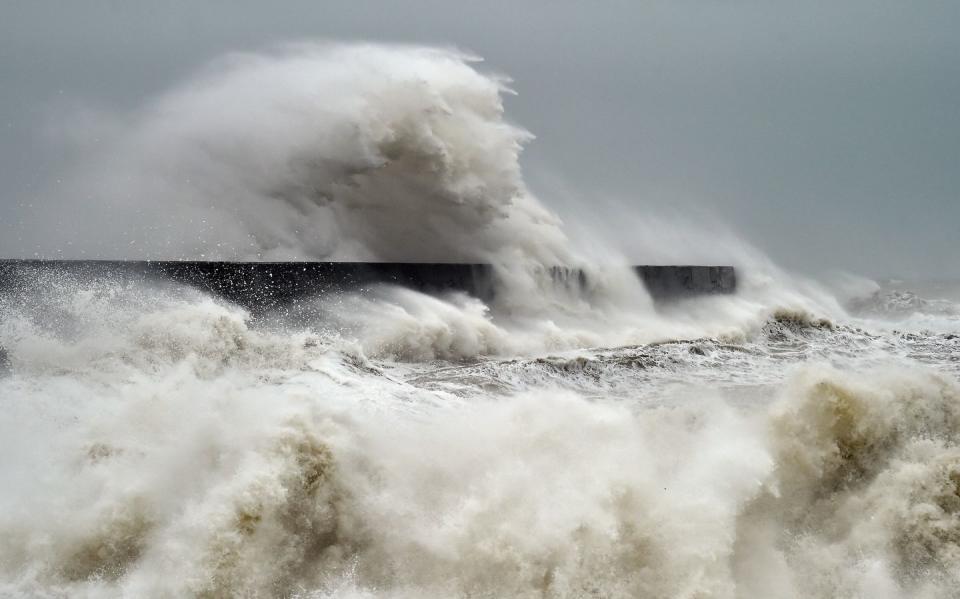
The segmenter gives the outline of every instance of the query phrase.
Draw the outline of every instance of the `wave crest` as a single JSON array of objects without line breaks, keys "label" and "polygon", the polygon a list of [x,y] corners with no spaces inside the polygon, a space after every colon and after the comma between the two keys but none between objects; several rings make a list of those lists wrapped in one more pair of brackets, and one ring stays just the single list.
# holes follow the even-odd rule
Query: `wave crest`
[{"label": "wave crest", "polygon": [[[453,50],[366,44],[300,44],[261,54],[237,54],[216,62],[123,123],[120,133],[94,159],[81,163],[66,203],[83,202],[74,239],[60,241],[89,256],[202,257],[209,259],[339,259],[401,261],[487,261],[537,258],[554,264],[562,258],[564,237],[557,218],[533,196],[524,183],[518,158],[529,133],[504,121],[501,94],[509,92],[504,78],[480,73],[473,66],[475,59]],[[108,218],[115,226],[106,231],[98,225]]]}]

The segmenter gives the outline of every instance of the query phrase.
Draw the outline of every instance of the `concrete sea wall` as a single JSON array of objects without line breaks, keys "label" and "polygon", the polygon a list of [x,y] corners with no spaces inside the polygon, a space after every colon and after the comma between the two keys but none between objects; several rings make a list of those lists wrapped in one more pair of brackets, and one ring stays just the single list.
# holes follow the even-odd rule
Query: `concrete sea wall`
[{"label": "concrete sea wall", "polygon": [[[490,299],[496,292],[494,268],[488,264],[333,262],[271,262],[40,260],[0,260],[0,290],[9,291],[32,285],[40,277],[63,275],[83,279],[111,278],[120,280],[171,281],[203,289],[256,312],[310,295],[347,290],[355,290],[379,283],[395,284],[425,292],[459,290],[484,299]],[[663,301],[702,294],[731,293],[736,290],[736,273],[731,266],[634,266],[636,272],[656,301]],[[566,284],[588,285],[587,275],[581,270],[557,267],[549,269],[552,277]]]}]

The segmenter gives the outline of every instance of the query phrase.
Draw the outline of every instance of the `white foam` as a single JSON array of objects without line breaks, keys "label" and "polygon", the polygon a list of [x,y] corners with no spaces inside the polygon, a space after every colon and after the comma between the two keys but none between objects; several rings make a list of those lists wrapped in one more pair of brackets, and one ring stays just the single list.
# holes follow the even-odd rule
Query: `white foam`
[{"label": "white foam", "polygon": [[164,307],[85,348],[58,370],[40,353],[20,355],[15,374],[0,381],[7,422],[1,453],[19,458],[5,463],[0,526],[0,585],[7,596],[55,593],[89,597],[255,593],[312,596],[580,596],[591,591],[607,596],[825,597],[875,590],[893,596],[949,597],[957,583],[955,480],[960,463],[960,385],[932,372],[886,368],[859,376],[821,366],[808,366],[746,409],[733,407],[709,386],[660,407],[546,387],[493,396],[478,386],[457,395],[404,382],[396,365],[368,361],[335,339],[252,330],[235,310],[207,302]]}]

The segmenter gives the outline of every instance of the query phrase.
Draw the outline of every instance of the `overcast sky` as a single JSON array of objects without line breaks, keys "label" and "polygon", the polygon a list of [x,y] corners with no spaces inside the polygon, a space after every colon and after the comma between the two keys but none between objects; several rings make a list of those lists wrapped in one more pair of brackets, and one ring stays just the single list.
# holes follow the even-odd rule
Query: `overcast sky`
[{"label": "overcast sky", "polygon": [[[307,39],[364,40],[451,45],[482,55],[485,69],[512,75],[518,95],[507,100],[508,118],[537,135],[522,157],[528,182],[541,198],[568,215],[600,198],[637,212],[713,212],[782,264],[807,270],[839,268],[871,275],[960,275],[960,1],[816,1],[528,2],[216,2],[94,1],[78,2],[6,2],[0,20],[0,217],[10,250],[10,231],[56,177],[67,158],[52,130],[61,119],[84,106],[113,111],[131,110],[225,51],[260,49],[279,42]],[[616,210],[609,207],[603,218],[617,219]],[[33,253],[24,240],[23,255]]]}]

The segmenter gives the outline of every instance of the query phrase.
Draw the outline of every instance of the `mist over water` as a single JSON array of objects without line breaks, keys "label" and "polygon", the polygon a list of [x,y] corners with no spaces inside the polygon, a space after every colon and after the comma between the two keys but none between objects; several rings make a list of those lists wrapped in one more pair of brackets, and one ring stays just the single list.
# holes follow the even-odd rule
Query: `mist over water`
[{"label": "mist over water", "polygon": [[[310,299],[297,319],[282,311],[258,316],[195,289],[46,272],[0,294],[0,341],[9,362],[0,378],[0,595],[30,597],[724,597],[954,597],[960,579],[960,304],[943,290],[841,277],[824,284],[786,273],[730,235],[712,239],[739,266],[739,293],[654,304],[608,237],[565,226],[525,185],[517,156],[530,135],[503,118],[504,79],[483,74],[472,57],[448,50],[366,45],[301,45],[266,54],[225,57],[133,116],[125,117],[105,150],[76,165],[76,195],[52,201],[50,211],[109,212],[117,227],[82,220],[70,247],[95,257],[155,257],[489,261],[496,266],[501,289],[489,304],[462,294],[431,296],[388,286]],[[686,241],[702,234],[624,214],[638,223],[639,247],[656,239],[665,260],[699,257]],[[544,268],[563,264],[586,269],[589,285],[569,285],[544,275]]]}]

